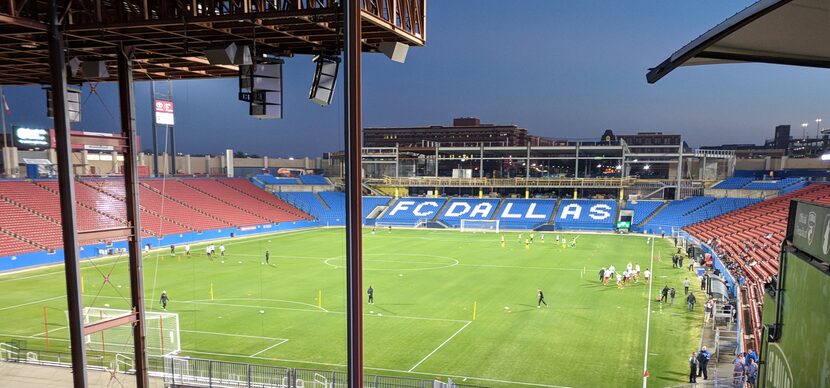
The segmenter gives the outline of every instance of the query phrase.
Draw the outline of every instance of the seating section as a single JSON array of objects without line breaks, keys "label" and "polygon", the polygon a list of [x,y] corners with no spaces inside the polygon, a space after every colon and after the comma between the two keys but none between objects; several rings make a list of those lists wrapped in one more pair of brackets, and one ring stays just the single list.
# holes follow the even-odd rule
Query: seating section
[{"label": "seating section", "polygon": [[264,174],[256,175],[256,178],[265,184],[270,185],[295,185],[301,183],[295,178],[291,178],[275,177],[271,175]]},{"label": "seating section", "polygon": [[334,216],[336,220],[342,220],[342,224],[345,224],[345,216],[346,208],[345,193],[341,192],[319,192],[318,194],[323,200],[328,207],[329,213]]},{"label": "seating section", "polygon": [[319,220],[324,224],[343,224],[345,220],[342,212],[337,214],[330,209],[322,200],[318,195],[312,192],[281,192],[276,194],[286,202]]},{"label": "seating section", "polygon": [[364,222],[368,221],[368,218],[370,214],[376,207],[381,206],[385,206],[389,204],[391,197],[379,196],[364,196],[362,209]]},{"label": "seating section", "polygon": [[636,202],[636,204],[629,201],[625,204],[624,210],[634,210],[634,216],[632,221],[632,225],[638,225],[644,221],[655,212],[658,208],[664,204],[664,201],[652,200],[641,200]]},{"label": "seating section", "polygon": [[711,187],[714,189],[740,189],[752,182],[752,178],[732,177],[724,180]]},{"label": "seating section", "polygon": [[329,185],[330,183],[324,176],[320,175],[301,175],[299,178],[302,184],[311,185]]},{"label": "seating section", "polygon": [[379,223],[388,225],[415,226],[420,220],[432,220],[438,213],[447,201],[447,198],[431,198],[409,197],[402,197],[392,203],[384,214],[376,220]]},{"label": "seating section", "polygon": [[754,181],[745,186],[744,189],[753,190],[783,190],[789,187],[805,182],[805,178],[787,178],[779,180],[774,180]]},{"label": "seating section", "polygon": [[648,222],[642,226],[642,230],[647,233],[659,233],[663,232],[670,234],[674,228],[687,225],[688,223],[683,224],[683,218],[687,215],[701,208],[710,202],[714,201],[714,197],[703,196],[698,197],[691,197],[681,200],[672,201],[658,213]]},{"label": "seating section", "polygon": [[[243,226],[311,219],[308,215],[264,191],[245,179],[221,178],[220,179],[144,180],[139,186],[141,233],[143,237],[168,235]],[[5,256],[48,249],[62,248],[58,186],[57,180],[0,180],[0,256]],[[80,231],[122,227],[126,225],[126,192],[122,181],[117,179],[87,179],[75,182],[77,223]],[[80,244],[85,245],[101,242],[82,240]]]},{"label": "seating section", "polygon": [[543,224],[548,223],[555,209],[557,200],[547,199],[505,199],[502,203],[495,219],[500,220],[500,229],[532,229]]},{"label": "seating section", "polygon": [[614,230],[617,211],[617,203],[613,200],[580,200],[566,199],[561,201],[554,223],[557,230]]},{"label": "seating section", "polygon": [[452,228],[456,228],[460,227],[462,219],[483,220],[490,220],[493,216],[498,207],[500,200],[487,198],[483,199],[475,198],[453,198],[441,213],[437,219]]},{"label": "seating section", "polygon": [[822,184],[814,184],[789,193],[683,228],[689,233],[700,240],[709,244],[718,254],[728,269],[736,278],[744,276],[744,293],[748,300],[750,333],[754,334],[757,349],[761,336],[761,312],[763,300],[763,286],[770,278],[778,273],[778,260],[781,244],[785,237],[790,200],[795,199],[830,205],[830,185]]}]

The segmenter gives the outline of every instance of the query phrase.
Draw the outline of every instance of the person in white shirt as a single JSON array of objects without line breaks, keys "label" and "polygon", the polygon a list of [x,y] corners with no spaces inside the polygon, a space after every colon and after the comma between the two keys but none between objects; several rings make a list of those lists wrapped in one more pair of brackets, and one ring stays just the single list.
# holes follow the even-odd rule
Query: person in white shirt
[{"label": "person in white shirt", "polygon": [[646,270],[644,272],[644,280],[645,284],[648,284],[651,276],[651,273],[647,267]]},{"label": "person in white shirt", "polygon": [[635,268],[635,274],[634,279],[635,277],[635,282],[639,283],[639,278],[641,270],[641,269],[638,263],[637,265],[636,263]]},{"label": "person in white shirt", "polygon": [[620,275],[619,272],[616,276],[617,287],[620,288],[622,288],[622,275]]},{"label": "person in white shirt", "polygon": [[185,244],[184,249],[185,247],[185,252],[187,256],[190,256],[190,246],[189,244]]},{"label": "person in white shirt", "polygon": [[224,257],[225,255],[225,247],[224,245],[220,245],[219,249],[220,251],[220,255]]}]

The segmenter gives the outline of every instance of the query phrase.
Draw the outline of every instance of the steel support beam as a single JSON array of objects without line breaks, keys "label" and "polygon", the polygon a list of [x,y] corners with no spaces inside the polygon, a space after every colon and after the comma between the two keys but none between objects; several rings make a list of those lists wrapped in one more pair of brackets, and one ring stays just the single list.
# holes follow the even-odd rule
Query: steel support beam
[{"label": "steel support beam", "polygon": [[158,145],[157,132],[156,118],[155,109],[155,81],[150,80],[150,85],[151,120],[152,138],[153,160],[153,177],[159,177]]},{"label": "steel support beam", "polygon": [[361,17],[360,0],[346,0],[342,2],[345,22],[345,44],[344,48],[346,81],[345,86],[345,140],[346,178],[345,182],[346,200],[346,247],[347,299],[347,344],[348,354],[347,365],[348,387],[363,387],[362,286],[362,128],[362,67]]},{"label": "steel support beam", "polygon": [[86,359],[83,326],[81,285],[75,202],[74,178],[70,132],[70,123],[67,108],[67,78],[65,60],[64,43],[60,24],[57,0],[49,0],[48,46],[51,87],[53,92],[52,107],[54,114],[54,122],[58,168],[59,190],[67,297],[67,312],[69,327],[73,385],[77,388],[87,388]]},{"label": "steel support beam", "polygon": [[126,215],[127,220],[132,229],[132,237],[128,242],[130,288],[132,309],[137,315],[137,322],[133,323],[134,360],[135,366],[136,386],[140,388],[149,387],[148,362],[146,347],[146,325],[145,320],[141,241],[139,198],[139,186],[136,161],[137,157],[136,143],[137,133],[135,122],[135,109],[132,70],[133,47],[126,47],[120,44],[117,50],[117,69],[121,130],[122,134],[127,140],[127,149],[124,154],[124,171]]}]

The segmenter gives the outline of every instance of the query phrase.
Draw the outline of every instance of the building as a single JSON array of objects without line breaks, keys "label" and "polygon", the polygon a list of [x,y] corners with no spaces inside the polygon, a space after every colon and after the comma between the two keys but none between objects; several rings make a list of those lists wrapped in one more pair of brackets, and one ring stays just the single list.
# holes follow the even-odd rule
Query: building
[{"label": "building", "polygon": [[428,148],[433,147],[438,143],[445,146],[524,146],[528,144],[535,145],[551,145],[553,141],[536,136],[528,135],[527,129],[521,128],[514,124],[503,125],[491,124],[482,124],[479,118],[468,117],[454,118],[452,126],[442,126],[438,125],[415,127],[382,127],[364,128],[364,147],[398,147],[403,149],[412,148]]}]

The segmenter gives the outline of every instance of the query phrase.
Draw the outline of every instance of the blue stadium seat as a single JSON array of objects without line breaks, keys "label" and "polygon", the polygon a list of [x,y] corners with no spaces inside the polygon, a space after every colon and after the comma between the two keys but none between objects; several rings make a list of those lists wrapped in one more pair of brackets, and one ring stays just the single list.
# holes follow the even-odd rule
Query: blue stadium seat
[{"label": "blue stadium seat", "polygon": [[340,206],[340,209],[331,209],[324,204],[316,194],[312,192],[281,192],[275,194],[290,204],[307,213],[323,223],[329,225],[342,225],[346,223],[344,217],[345,205],[344,201]]},{"label": "blue stadium seat", "polygon": [[421,220],[431,220],[435,217],[446,202],[447,198],[402,197],[390,205],[386,212],[376,221],[378,222],[393,225],[410,226],[414,226]]},{"label": "blue stadium seat", "polygon": [[627,202],[623,210],[634,210],[634,217],[632,221],[632,227],[640,224],[660,207],[665,202],[657,200],[640,200],[635,204],[630,201]]},{"label": "blue stadium seat", "polygon": [[456,228],[460,227],[462,219],[483,220],[490,220],[498,207],[500,200],[487,198],[483,199],[475,198],[453,198],[438,218],[438,220],[452,228]]},{"label": "blue stadium seat", "polygon": [[711,187],[714,189],[738,189],[742,188],[751,182],[752,178],[732,177],[724,180]]},{"label": "blue stadium seat", "polygon": [[255,177],[262,182],[269,185],[294,185],[299,184],[299,181],[295,178],[273,177],[275,176],[264,174],[259,174]]},{"label": "blue stadium seat", "polygon": [[362,210],[363,214],[362,216],[365,224],[368,220],[369,222],[368,218],[371,212],[378,206],[384,206],[390,203],[391,197],[379,196],[364,196]]},{"label": "blue stadium seat", "polygon": [[505,199],[502,204],[495,219],[500,220],[500,229],[532,229],[548,222],[551,217],[556,205],[556,200],[548,199]]},{"label": "blue stadium seat", "polygon": [[301,175],[299,178],[302,184],[311,185],[327,185],[331,183],[323,176],[321,175]]},{"label": "blue stadium seat", "polygon": [[802,184],[806,180],[803,178],[786,178],[779,180],[774,180],[754,181],[745,186],[744,188],[750,190],[783,190],[795,185]]},{"label": "blue stadium seat", "polygon": [[691,197],[683,200],[673,201],[641,228],[646,233],[664,233],[671,234],[673,230],[682,227],[718,216],[750,205],[761,201],[760,199],[748,198],[715,198],[707,196]]},{"label": "blue stadium seat", "polygon": [[582,200],[566,199],[561,201],[558,213],[554,222],[556,229],[561,230],[613,230],[615,226],[617,207],[616,200]]}]

